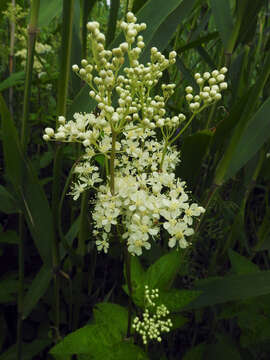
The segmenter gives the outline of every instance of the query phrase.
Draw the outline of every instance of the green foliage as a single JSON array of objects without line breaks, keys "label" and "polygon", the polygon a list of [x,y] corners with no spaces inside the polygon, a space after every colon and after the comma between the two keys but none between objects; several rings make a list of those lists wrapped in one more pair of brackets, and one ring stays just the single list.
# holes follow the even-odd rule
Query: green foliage
[{"label": "green foliage", "polygon": [[138,347],[134,345],[124,338],[127,326],[128,316],[126,309],[118,305],[110,303],[99,303],[94,311],[94,324],[90,324],[68,335],[58,344],[51,349],[51,354],[56,355],[63,355],[68,356],[74,354],[88,354],[94,359],[102,359],[107,358],[113,360],[122,359],[124,360],[127,356],[133,359],[147,359],[147,358],[143,351]]},{"label": "green foliage", "polygon": [[[70,65],[89,55],[86,25],[88,21],[99,21],[107,37],[107,45],[113,49],[122,40],[118,26],[126,11],[127,0],[112,0],[110,7],[105,0],[74,0],[74,10],[67,9],[73,2],[62,0],[41,0],[38,21],[39,28],[37,42],[51,46],[51,52],[44,54],[36,52],[34,60],[42,67],[34,67],[31,84],[26,151],[22,150],[21,133],[26,58],[15,54],[19,51],[26,53],[28,33],[30,2],[18,0],[20,8],[13,8],[11,1],[0,1],[1,23],[0,27],[1,67],[0,88],[1,144],[3,151],[0,156],[1,175],[0,194],[0,324],[0,360],[69,359],[75,354],[78,359],[154,359],[177,359],[191,360],[214,359],[269,359],[270,275],[269,196],[270,160],[265,156],[269,152],[270,76],[269,3],[264,0],[229,1],[225,0],[134,0],[129,2],[139,21],[147,23],[147,30],[143,33],[146,45],[141,58],[146,64],[152,45],[166,54],[173,49],[178,55],[175,67],[165,72],[153,96],[160,94],[162,82],[176,83],[175,94],[166,104],[170,116],[188,112],[184,88],[189,85],[199,90],[192,74],[207,71],[209,66],[229,67],[229,90],[220,104],[199,115],[175,145],[181,152],[181,162],[176,170],[177,176],[186,181],[195,201],[207,209],[200,223],[193,224],[196,231],[189,250],[167,252],[163,233],[160,243],[154,244],[150,252],[140,257],[130,257],[131,295],[128,289],[128,279],[123,264],[122,249],[115,240],[107,256],[96,253],[92,219],[89,210],[93,207],[94,195],[91,191],[85,204],[71,201],[67,195],[72,178],[72,164],[83,155],[79,146],[68,145],[58,158],[55,143],[47,147],[42,140],[43,129],[48,126],[54,127],[57,113],[66,111],[70,120],[74,112],[90,112],[96,108],[96,102],[89,97],[89,88],[70,72]],[[158,305],[165,304],[170,311],[173,329],[160,344],[151,343],[145,349],[132,328],[127,338],[128,323],[136,316],[141,316],[145,305],[145,285],[159,289]],[[23,291],[22,320],[22,355],[18,357],[16,322],[20,323],[20,316],[17,312],[19,286]],[[52,266],[52,244],[59,246],[59,261]],[[22,242],[25,250],[23,262],[25,269],[17,264]],[[105,168],[104,156],[97,155],[94,162],[98,167]],[[18,214],[23,214],[26,220],[25,230],[19,226]],[[64,54],[61,66],[58,57],[61,46]],[[12,53],[12,28],[13,24],[15,45]],[[57,82],[60,76],[58,95]]]}]

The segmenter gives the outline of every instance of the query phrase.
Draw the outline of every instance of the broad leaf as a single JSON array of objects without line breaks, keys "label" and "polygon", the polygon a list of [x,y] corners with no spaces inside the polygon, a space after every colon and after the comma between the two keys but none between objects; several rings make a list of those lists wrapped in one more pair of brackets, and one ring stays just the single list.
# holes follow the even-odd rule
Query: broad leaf
[{"label": "broad leaf", "polygon": [[167,307],[170,312],[178,312],[184,310],[187,305],[189,304],[201,294],[201,291],[191,290],[184,290],[172,289],[168,291],[160,291],[160,295],[156,302],[158,304],[163,304]]},{"label": "broad leaf", "polygon": [[49,25],[52,20],[56,17],[61,15],[62,9],[62,4],[63,0],[40,0],[40,7],[38,23],[39,27],[45,27]]},{"label": "broad leaf", "polygon": [[174,250],[164,255],[160,258],[152,265],[147,269],[146,278],[147,283],[150,288],[167,289],[170,287],[180,268],[183,262],[183,253],[179,251]]},{"label": "broad leaf", "polygon": [[96,305],[94,309],[94,318],[95,322],[99,324],[103,324],[105,327],[109,325],[112,332],[120,335],[124,337],[126,333],[128,324],[128,313],[127,309],[117,304],[103,302]]},{"label": "broad leaf", "polygon": [[193,302],[186,308],[190,309],[194,309],[217,304],[225,303],[229,301],[233,301],[246,299],[270,293],[270,271],[262,271],[258,273],[238,275],[226,276],[222,278],[209,278],[205,280],[201,280],[195,283],[195,289],[203,291],[203,293]]},{"label": "broad leaf", "polygon": [[257,265],[256,265],[250,261],[250,260],[234,251],[230,249],[229,252],[229,256],[232,267],[232,269],[235,273],[240,275],[243,274],[249,274],[256,273],[260,272],[260,270]]}]

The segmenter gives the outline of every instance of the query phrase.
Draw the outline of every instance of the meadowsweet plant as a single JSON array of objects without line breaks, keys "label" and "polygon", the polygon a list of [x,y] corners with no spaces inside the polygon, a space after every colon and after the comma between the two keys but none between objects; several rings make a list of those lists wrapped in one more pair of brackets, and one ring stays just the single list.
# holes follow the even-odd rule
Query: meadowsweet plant
[{"label": "meadowsweet plant", "polygon": [[170,318],[168,318],[169,312],[168,308],[163,304],[157,305],[155,301],[159,296],[159,289],[150,289],[146,284],[145,289],[145,309],[142,315],[142,320],[138,317],[134,318],[132,326],[137,333],[141,335],[145,346],[149,341],[153,340],[157,340],[158,342],[162,342],[161,333],[168,333],[173,326],[172,322]]},{"label": "meadowsweet plant", "polygon": [[[162,227],[169,235],[169,247],[185,248],[190,244],[188,239],[194,232],[192,227],[194,220],[204,212],[204,208],[190,201],[186,189],[186,184],[175,176],[174,171],[181,157],[173,144],[187,128],[195,116],[206,107],[221,99],[221,91],[226,89],[225,74],[228,69],[215,70],[211,73],[194,74],[200,89],[199,94],[194,94],[191,86],[186,87],[186,99],[192,114],[188,120],[183,113],[171,116],[166,114],[166,101],[174,93],[175,84],[162,84],[160,95],[155,95],[154,88],[162,76],[163,71],[175,62],[176,51],[170,52],[167,60],[154,46],[151,50],[150,61],[145,65],[139,62],[140,55],[145,45],[143,37],[138,34],[146,28],[146,23],[138,24],[134,13],[128,12],[125,20],[120,24],[126,40],[117,47],[109,51],[104,48],[105,36],[99,31],[99,23],[90,21],[87,25],[92,54],[90,60],[82,59],[81,66],[73,65],[73,71],[90,86],[89,96],[96,100],[98,112],[92,113],[75,113],[72,121],[67,121],[63,116],[59,116],[57,129],[46,128],[43,137],[45,141],[77,142],[83,144],[84,152],[81,160],[75,167],[76,180],[72,187],[71,193],[75,201],[87,188],[94,188],[96,192],[95,204],[92,216],[94,220],[97,250],[108,251],[112,234],[112,226],[117,231],[120,241],[126,243],[129,252],[133,255],[141,255],[144,249],[151,249],[151,241],[157,241]],[[106,172],[106,178],[102,177],[96,159],[97,155],[103,155]]]}]

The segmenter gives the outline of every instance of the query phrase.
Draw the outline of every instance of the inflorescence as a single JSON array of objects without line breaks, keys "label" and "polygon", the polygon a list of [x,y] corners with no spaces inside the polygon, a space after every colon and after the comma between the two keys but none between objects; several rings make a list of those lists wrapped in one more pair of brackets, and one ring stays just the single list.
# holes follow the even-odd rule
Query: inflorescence
[{"label": "inflorescence", "polygon": [[[73,71],[90,86],[89,94],[96,102],[100,113],[75,113],[73,120],[67,121],[64,116],[59,116],[57,129],[46,128],[42,139],[66,142],[77,142],[83,144],[84,152],[81,161],[74,167],[77,180],[73,185],[71,194],[76,201],[86,189],[94,188],[96,192],[95,206],[92,214],[95,224],[94,235],[98,236],[96,243],[99,251],[107,252],[112,234],[111,227],[116,226],[121,239],[126,242],[129,252],[133,255],[141,255],[143,249],[151,249],[150,239],[157,240],[162,227],[169,235],[169,247],[186,248],[189,244],[188,237],[194,233],[192,226],[194,218],[198,217],[206,210],[195,203],[190,203],[186,190],[186,184],[174,175],[175,169],[180,160],[180,155],[172,143],[181,135],[197,113],[221,98],[221,92],[228,86],[224,80],[227,69],[215,70],[211,73],[194,74],[200,89],[199,95],[193,95],[193,90],[190,86],[186,88],[186,99],[192,112],[191,118],[187,121],[184,114],[168,116],[165,109],[167,100],[174,92],[175,84],[163,84],[161,87],[162,95],[152,95],[154,88],[162,76],[164,70],[176,62],[176,51],[170,52],[167,60],[155,47],[151,48],[151,59],[146,65],[139,63],[139,57],[145,45],[143,38],[139,33],[146,28],[146,23],[138,24],[135,16],[129,11],[126,20],[120,24],[125,36],[125,41],[112,50],[104,50],[105,36],[99,31],[99,23],[90,21],[87,25],[92,53],[91,62],[85,59],[81,60],[81,67],[73,65]],[[96,159],[97,155],[103,155],[107,178],[102,178]],[[157,140],[157,130],[163,137],[163,141]]]},{"label": "inflorescence", "polygon": [[167,332],[168,333],[171,329],[173,325],[171,319],[167,317],[170,313],[166,306],[163,304],[157,306],[155,301],[159,296],[159,289],[149,289],[147,285],[145,287],[145,310],[142,315],[142,320],[138,317],[134,317],[132,328],[133,326],[134,330],[142,336],[143,343],[146,345],[149,340],[157,340],[158,342],[162,342],[161,333]]}]

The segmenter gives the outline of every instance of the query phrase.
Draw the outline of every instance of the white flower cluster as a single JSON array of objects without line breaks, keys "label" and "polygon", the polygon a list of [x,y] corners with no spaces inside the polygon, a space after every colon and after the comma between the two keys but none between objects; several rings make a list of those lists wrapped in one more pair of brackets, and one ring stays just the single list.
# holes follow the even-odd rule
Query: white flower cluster
[{"label": "white flower cluster", "polygon": [[[159,298],[159,293],[158,289],[153,289],[149,290],[148,286],[146,284],[145,289],[146,308],[142,316],[142,320],[139,319],[139,317],[135,317],[132,325],[136,332],[138,332],[142,337],[143,342],[146,346],[149,340],[156,340],[160,343],[162,341],[161,334],[163,332],[169,332],[173,325],[170,317],[165,320],[162,318],[166,318],[169,314],[169,311],[164,304],[156,306],[155,299]],[[148,308],[152,308],[151,315]]]},{"label": "white flower cluster", "polygon": [[[63,116],[59,116],[57,129],[46,128],[42,139],[66,142],[80,142],[84,148],[82,159],[75,167],[75,173],[77,180],[73,185],[71,193],[76,201],[82,192],[91,187],[97,190],[93,216],[95,227],[94,233],[98,238],[96,242],[98,250],[108,251],[113,226],[121,240],[126,242],[129,252],[133,255],[141,255],[143,249],[150,249],[152,240],[156,240],[161,229],[169,234],[169,247],[186,248],[189,244],[187,237],[194,233],[192,226],[194,218],[199,216],[206,210],[194,203],[190,203],[185,188],[185,183],[175,177],[174,171],[181,155],[173,148],[172,143],[178,136],[176,130],[185,119],[185,115],[166,116],[165,103],[174,92],[175,84],[161,85],[162,95],[151,96],[151,91],[161,77],[164,69],[175,62],[176,52],[170,52],[168,60],[155,48],[151,48],[151,61],[144,65],[139,63],[139,56],[144,46],[143,37],[137,34],[147,26],[136,22],[136,17],[131,13],[127,13],[127,21],[120,23],[125,35],[125,41],[112,50],[104,50],[105,36],[101,33],[97,22],[89,22],[87,26],[92,46],[92,62],[82,59],[81,66],[73,65],[73,69],[91,88],[90,94],[97,102],[99,115],[75,113],[73,120],[67,121]],[[215,97],[216,102],[220,90],[225,89],[224,75],[226,71],[224,67],[220,72],[214,71],[209,77],[206,72],[202,78],[196,74],[196,78],[202,93],[209,93],[209,99]],[[101,177],[96,160],[97,155],[102,156],[106,176]],[[201,99],[193,98],[192,88],[187,88],[190,104],[200,104]],[[163,140],[157,139],[156,129],[163,136]],[[209,90],[204,87],[204,80],[208,80]],[[206,100],[206,94],[204,100],[205,105],[213,101]]]},{"label": "white flower cluster", "polygon": [[[35,57],[34,60],[33,67],[37,72],[41,72],[44,68],[43,61],[46,62],[44,61],[46,60],[41,57],[43,56],[51,52],[52,52],[52,47],[48,44],[43,44],[39,42],[36,42],[35,47],[35,51],[39,56],[39,58]],[[21,64],[24,66],[26,65],[27,51],[27,50],[25,47],[24,49],[18,50],[15,54],[15,56],[22,58]]]},{"label": "white flower cluster", "polygon": [[[194,89],[190,86],[186,87],[186,100],[188,101],[190,110],[196,112],[201,108],[202,104],[206,106],[221,99],[222,98],[221,91],[227,89],[227,83],[223,80],[225,80],[225,75],[228,71],[226,67],[222,67],[219,71],[217,70],[212,71],[212,73],[206,72],[202,75],[200,73],[196,73],[194,76],[195,79],[200,88],[200,93],[194,96],[192,93]],[[204,84],[207,82],[209,84]]]},{"label": "white flower cluster", "polygon": [[[98,249],[107,252],[111,235],[112,225],[120,224],[123,239],[127,241],[128,250],[133,255],[141,255],[143,248],[151,249],[150,239],[157,239],[161,227],[170,234],[169,247],[186,248],[189,244],[186,238],[193,234],[194,230],[190,227],[193,222],[193,218],[201,215],[206,210],[194,203],[189,204],[184,182],[176,178],[173,171],[179,159],[179,152],[169,149],[164,159],[164,167],[162,173],[158,169],[164,144],[148,138],[136,136],[139,131],[132,130],[133,139],[124,139],[121,143],[124,155],[119,158],[116,168],[115,185],[115,194],[111,195],[109,184],[100,186],[93,215],[95,222],[96,234],[102,233],[102,240],[97,241]],[[131,136],[130,132],[126,132],[127,137]]]}]

